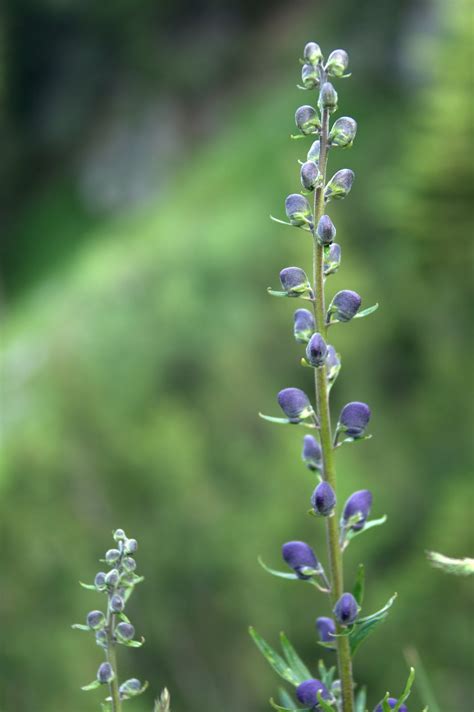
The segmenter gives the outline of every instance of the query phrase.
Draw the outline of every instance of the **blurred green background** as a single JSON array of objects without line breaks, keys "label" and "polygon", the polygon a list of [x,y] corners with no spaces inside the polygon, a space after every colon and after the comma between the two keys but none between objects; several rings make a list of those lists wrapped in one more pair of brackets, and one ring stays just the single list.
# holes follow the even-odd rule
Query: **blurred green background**
[{"label": "blurred green background", "polygon": [[[355,288],[367,305],[379,300],[382,308],[369,319],[335,328],[333,338],[343,357],[343,370],[333,394],[334,415],[347,400],[365,400],[373,406],[373,441],[337,452],[341,496],[366,486],[374,491],[374,515],[388,514],[388,524],[351,545],[346,558],[348,583],[361,559],[367,566],[366,613],[379,608],[395,590],[400,594],[388,622],[362,648],[356,659],[356,680],[368,683],[371,706],[388,690],[400,691],[407,675],[402,649],[415,645],[425,662],[442,711],[466,712],[472,708],[472,583],[431,570],[424,557],[427,547],[453,556],[472,555],[472,490],[470,470],[469,322],[471,314],[472,152],[470,80],[472,7],[467,0],[360,0],[356,2],[247,2],[120,0],[110,4],[78,0],[9,0],[3,14],[1,74],[3,307],[0,494],[1,588],[0,708],[5,712],[97,710],[101,695],[78,690],[93,678],[102,653],[87,636],[69,629],[102,599],[79,588],[78,579],[91,581],[118,525],[139,540],[138,570],[147,578],[130,603],[130,616],[147,645],[120,657],[121,671],[150,680],[150,692],[132,704],[138,712],[152,709],[153,693],[168,685],[175,712],[191,710],[264,712],[279,683],[247,636],[251,623],[272,643],[283,628],[310,665],[319,655],[313,619],[329,612],[324,597],[305,587],[269,577],[257,564],[257,554],[278,568],[283,541],[307,538],[324,560],[323,528],[306,514],[314,480],[299,461],[301,430],[272,426],[257,419],[257,411],[277,414],[275,392],[289,384],[309,388],[308,374],[297,365],[301,350],[291,338],[293,303],[269,299],[264,288],[278,285],[278,269],[294,263],[309,269],[310,247],[306,234],[270,223],[268,213],[282,216],[284,197],[299,188],[298,161],[311,143],[289,141],[295,108],[309,98],[294,87],[299,78],[298,57],[306,40],[320,41],[325,53],[340,45],[349,51],[353,78],[339,83],[340,111],[358,119],[359,133],[352,151],[333,151],[330,168],[352,167],[357,177],[350,198],[330,208],[343,250],[343,265],[327,289]],[[416,691],[409,710],[422,708]]]}]

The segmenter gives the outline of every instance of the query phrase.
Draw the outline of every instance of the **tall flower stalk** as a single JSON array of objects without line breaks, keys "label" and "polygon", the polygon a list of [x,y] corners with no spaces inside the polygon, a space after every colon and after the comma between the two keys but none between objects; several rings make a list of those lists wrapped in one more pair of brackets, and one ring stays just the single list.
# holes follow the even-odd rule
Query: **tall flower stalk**
[{"label": "tall flower stalk", "polygon": [[[325,281],[340,268],[342,248],[335,242],[336,228],[325,209],[330,201],[345,198],[351,190],[355,174],[349,169],[340,170],[328,181],[327,174],[328,157],[333,149],[352,147],[358,126],[352,117],[340,117],[330,126],[331,115],[337,111],[338,96],[331,80],[347,77],[348,55],[343,49],[334,50],[325,61],[318,43],[310,42],[304,48],[301,89],[316,92],[316,106],[305,105],[298,108],[295,115],[296,125],[300,132],[295,138],[313,137],[313,142],[300,168],[301,192],[289,195],[284,203],[288,221],[271,218],[277,222],[295,227],[307,233],[312,243],[312,279],[299,267],[285,267],[280,273],[281,290],[268,289],[271,295],[305,300],[309,308],[297,309],[294,316],[294,335],[297,342],[307,347],[301,364],[314,370],[314,407],[306,393],[297,388],[284,388],[277,399],[285,417],[260,416],[272,422],[295,425],[310,429],[303,439],[303,461],[318,479],[311,497],[311,514],[324,520],[327,545],[327,571],[307,542],[287,541],[282,548],[283,559],[294,573],[274,570],[262,563],[266,570],[279,577],[309,583],[329,597],[333,617],[318,616],[316,623],[321,645],[337,653],[337,667],[328,668],[320,660],[317,678],[312,675],[285,635],[281,634],[282,657],[251,627],[250,632],[257,645],[278,674],[295,687],[296,700],[305,707],[295,708],[293,698],[286,690],[280,691],[280,704],[271,699],[272,706],[277,710],[319,709],[343,712],[366,712],[366,690],[354,683],[352,661],[358,647],[387,615],[395,595],[379,611],[364,617],[360,616],[364,591],[364,568],[360,564],[351,591],[344,582],[343,553],[354,537],[384,523],[385,517],[368,520],[373,498],[369,490],[359,490],[350,495],[343,507],[339,507],[340,491],[336,479],[335,454],[342,445],[369,438],[366,431],[371,415],[369,406],[362,402],[350,402],[342,409],[333,433],[330,406],[330,392],[341,368],[340,356],[328,341],[329,331],[334,325],[367,316],[376,310],[378,305],[361,310],[361,297],[352,290],[341,290],[326,304]],[[414,671],[410,670],[409,678],[403,694],[397,699],[387,694],[375,708],[376,712],[407,711],[406,703],[414,678]]]}]

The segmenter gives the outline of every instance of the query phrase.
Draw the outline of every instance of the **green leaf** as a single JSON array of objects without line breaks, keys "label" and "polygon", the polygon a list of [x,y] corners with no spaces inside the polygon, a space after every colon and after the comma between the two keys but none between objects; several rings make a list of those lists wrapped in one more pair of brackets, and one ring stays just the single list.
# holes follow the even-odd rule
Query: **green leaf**
[{"label": "green leaf", "polygon": [[280,702],[283,706],[290,707],[294,704],[293,700],[288,692],[285,688],[281,687],[279,689],[279,694]]},{"label": "green leaf", "polygon": [[387,618],[389,609],[393,604],[398,594],[394,594],[385,605],[382,609],[369,616],[356,620],[351,630],[349,638],[350,642],[352,656],[353,656],[363,641],[372,633],[375,628]]},{"label": "green leaf", "polygon": [[360,689],[356,695],[355,702],[355,708],[354,712],[366,712],[367,699],[366,688],[365,686]]},{"label": "green leaf", "polygon": [[415,679],[415,669],[411,666],[410,670],[406,685],[402,694],[398,699],[396,706],[393,708],[392,712],[399,712],[401,706],[408,698],[411,692],[412,687]]},{"label": "green leaf", "polygon": [[353,317],[354,319],[359,318],[363,318],[371,314],[377,310],[379,306],[378,302],[370,307],[367,308],[360,311]]},{"label": "green leaf", "polygon": [[356,579],[353,590],[353,594],[359,606],[362,606],[363,601],[364,597],[365,585],[365,570],[363,564],[359,564]]},{"label": "green leaf", "polygon": [[335,447],[339,447],[346,443],[351,443],[364,441],[372,438],[373,436],[370,434],[362,436],[360,436],[355,438],[350,436],[345,437],[343,440],[339,440],[335,446]]},{"label": "green leaf", "polygon": [[91,628],[89,626],[81,624],[73,624],[71,627],[71,628],[88,632],[92,631],[91,630]]},{"label": "green leaf", "polygon": [[258,414],[260,418],[261,418],[269,422],[281,424],[292,424],[288,418],[275,417],[266,415],[260,412]]},{"label": "green leaf", "polygon": [[81,581],[79,581],[79,584],[84,588],[88,590],[98,591],[96,590],[98,590],[96,586],[92,584],[87,584]]},{"label": "green leaf", "polygon": [[392,710],[388,702],[389,694],[389,692],[387,692],[384,697],[381,704],[382,704],[382,711],[385,712],[392,712]]},{"label": "green leaf", "polygon": [[285,572],[280,571],[272,569],[266,565],[260,557],[258,557],[258,561],[261,566],[269,573],[277,577],[286,579],[295,580],[299,580],[297,575],[295,573]]},{"label": "green leaf", "polygon": [[81,687],[82,690],[85,691],[93,690],[99,687],[100,687],[101,683],[97,680],[94,680],[94,681],[90,683],[87,685]]},{"label": "green leaf", "polygon": [[299,683],[312,678],[312,675],[291,644],[284,632],[280,632],[280,638],[281,646],[285,657],[292,670],[298,678]]},{"label": "green leaf", "polygon": [[279,675],[285,680],[295,686],[299,684],[298,678],[287,664],[285,660],[272,649],[261,636],[257,633],[253,627],[249,627],[249,632],[256,645],[274,670]]},{"label": "green leaf", "polygon": [[387,515],[383,515],[383,516],[377,519],[367,521],[362,529],[358,530],[349,529],[346,533],[344,539],[343,546],[344,550],[352,540],[358,536],[375,527],[381,526],[385,523],[387,519]]}]

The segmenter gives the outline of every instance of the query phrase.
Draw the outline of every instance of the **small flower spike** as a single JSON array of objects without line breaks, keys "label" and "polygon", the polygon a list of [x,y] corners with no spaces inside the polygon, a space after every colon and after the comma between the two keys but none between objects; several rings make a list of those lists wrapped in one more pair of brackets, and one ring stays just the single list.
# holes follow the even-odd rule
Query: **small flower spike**
[{"label": "small flower spike", "polygon": [[359,294],[351,290],[342,290],[335,295],[328,309],[328,322],[334,321],[347,322],[351,320],[356,315],[360,308],[362,300]]},{"label": "small flower spike", "polygon": [[285,414],[291,421],[296,422],[311,416],[314,412],[310,402],[306,394],[301,390],[297,388],[287,388],[280,391],[277,397],[278,403]]},{"label": "small flower spike", "polygon": [[323,481],[318,484],[313,493],[311,498],[311,502],[314,512],[322,516],[328,516],[333,512],[336,502],[336,497],[333,489],[329,483],[325,481]]},{"label": "small flower spike", "polygon": [[315,471],[321,470],[322,466],[322,450],[320,445],[312,435],[305,435],[303,441],[302,459],[310,470]]},{"label": "small flower spike", "polygon": [[331,700],[331,695],[325,685],[320,681],[316,679],[310,679],[301,683],[296,689],[296,696],[299,702],[310,707],[315,710],[319,710],[320,706],[318,698],[318,693],[321,693],[321,697],[325,700]]},{"label": "small flower spike", "polygon": [[337,602],[334,608],[334,614],[336,619],[340,625],[345,626],[351,625],[356,619],[359,612],[359,608],[357,602],[351,593],[344,593]]},{"label": "small flower spike", "polygon": [[343,430],[349,437],[357,438],[363,436],[363,435],[371,417],[371,412],[369,407],[367,404],[360,402],[350,402],[343,407],[339,419],[339,429]]},{"label": "small flower spike", "polygon": [[[387,702],[390,708],[390,709],[394,709],[398,703],[398,699],[392,697],[387,699]],[[373,712],[383,712],[383,705],[381,701],[376,707]],[[399,712],[408,712],[408,707],[404,704],[402,703],[399,708]]]},{"label": "small flower spike", "polygon": [[[360,490],[353,493],[348,499],[345,504],[342,515],[342,525],[345,527],[349,526],[354,531],[359,531],[364,527],[372,506],[372,493],[368,490]],[[360,517],[351,524],[350,523],[351,520],[355,520],[356,517]]]},{"label": "small flower spike", "polygon": [[319,563],[312,549],[307,543],[300,541],[292,541],[285,543],[282,547],[282,557],[289,567],[293,569],[300,579],[305,580],[312,577],[301,572],[306,568],[318,570],[320,568]]},{"label": "small flower spike", "polygon": [[333,619],[328,617],[318,617],[316,621],[316,626],[319,636],[321,642],[334,642],[334,636],[336,632],[336,627],[335,623]]},{"label": "small flower spike", "polygon": [[307,344],[315,330],[315,321],[313,313],[306,309],[297,309],[294,314],[294,337],[297,342]]},{"label": "small flower spike", "polygon": [[306,357],[309,364],[314,367],[318,368],[324,365],[327,354],[327,346],[321,334],[317,333],[312,335],[306,349]]}]

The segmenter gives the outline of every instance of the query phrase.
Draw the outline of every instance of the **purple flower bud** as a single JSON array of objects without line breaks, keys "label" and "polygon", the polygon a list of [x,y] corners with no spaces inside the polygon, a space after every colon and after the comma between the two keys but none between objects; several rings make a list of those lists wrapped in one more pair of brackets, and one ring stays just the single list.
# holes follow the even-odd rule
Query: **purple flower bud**
[{"label": "purple flower bud", "polygon": [[355,531],[362,530],[369,515],[372,503],[372,493],[368,490],[360,490],[353,493],[346,502],[343,510],[342,519],[343,526],[346,526],[353,517],[360,516],[357,522],[352,524],[350,528]]},{"label": "purple flower bud", "polygon": [[111,611],[115,613],[119,613],[123,611],[125,606],[125,602],[121,595],[115,593],[111,598],[109,604]]},{"label": "purple flower bud", "polygon": [[99,667],[97,673],[97,680],[102,684],[106,684],[110,682],[114,679],[114,673],[111,665],[107,662],[103,662]]},{"label": "purple flower bud", "polygon": [[318,484],[313,493],[311,499],[311,503],[313,508],[316,513],[322,516],[329,516],[334,509],[336,502],[336,497],[333,489],[329,483],[325,481],[323,481]]},{"label": "purple flower bud", "polygon": [[141,681],[135,678],[130,678],[120,685],[119,690],[121,696],[134,696],[138,694],[142,691],[142,686]]},{"label": "purple flower bud", "polygon": [[312,577],[303,573],[300,571],[306,567],[313,569],[318,569],[319,565],[318,561],[312,549],[307,543],[300,541],[286,542],[282,547],[282,555],[285,562],[293,569],[300,579],[306,580]]},{"label": "purple flower bud", "polygon": [[356,619],[359,612],[359,608],[357,602],[351,593],[344,593],[337,602],[334,608],[334,614],[340,625],[347,626],[352,624]]},{"label": "purple flower bud", "polygon": [[136,539],[130,538],[132,539],[127,539],[125,543],[125,553],[128,554],[133,554],[137,551],[138,547],[138,544]]},{"label": "purple flower bud", "polygon": [[106,576],[105,572],[98,572],[95,577],[94,581],[94,585],[98,588],[103,588],[106,584]]},{"label": "purple flower bud", "polygon": [[324,250],[324,272],[325,276],[335,273],[338,269],[340,265],[341,259],[341,248],[339,244],[334,243]]},{"label": "purple flower bud", "polygon": [[335,623],[333,619],[328,617],[318,617],[316,621],[316,626],[321,642],[335,642],[334,634],[336,633],[336,627]]},{"label": "purple flower bud", "polygon": [[333,86],[330,82],[325,82],[321,88],[319,100],[319,106],[321,110],[328,109],[332,114],[337,108],[338,96],[336,91]]},{"label": "purple flower bud", "polygon": [[334,124],[330,132],[329,138],[332,145],[344,148],[351,147],[355,138],[357,130],[357,123],[352,117],[339,117]]},{"label": "purple flower bud", "polygon": [[326,360],[327,375],[329,380],[333,379],[337,374],[340,368],[341,364],[340,359],[333,345],[328,345],[328,350]]},{"label": "purple flower bud", "polygon": [[296,125],[304,135],[316,134],[321,125],[318,112],[311,105],[303,105],[296,110],[295,115],[295,121]]},{"label": "purple flower bud", "polygon": [[320,46],[314,42],[308,42],[305,46],[303,56],[306,61],[312,64],[316,65],[322,58],[322,54]]},{"label": "purple flower bud", "polygon": [[134,626],[132,624],[125,622],[120,622],[116,628],[116,633],[118,638],[127,641],[133,639],[135,632]]},{"label": "purple flower bud", "polygon": [[294,334],[295,340],[299,343],[307,343],[314,332],[315,328],[315,322],[313,313],[306,309],[297,309],[294,314]]},{"label": "purple flower bud", "polygon": [[332,221],[328,215],[323,215],[320,219],[318,223],[317,230],[317,234],[319,238],[321,244],[326,245],[332,243],[336,235],[336,229]]},{"label": "purple flower bud", "polygon": [[321,693],[321,697],[325,700],[330,700],[331,696],[325,685],[320,681],[316,679],[312,679],[302,682],[296,689],[296,696],[298,701],[316,710],[320,709],[318,698],[318,693]]},{"label": "purple flower bud", "polygon": [[111,569],[108,573],[105,578],[105,581],[106,585],[112,588],[116,586],[118,583],[120,578],[119,573],[117,569]]},{"label": "purple flower bud", "polygon": [[300,173],[300,178],[302,186],[307,190],[312,191],[318,183],[319,177],[319,169],[316,163],[312,161],[307,161],[301,166]]},{"label": "purple flower bud", "polygon": [[341,49],[335,49],[329,56],[325,68],[328,74],[331,76],[339,78],[344,74],[348,66],[349,60],[348,54],[345,50]]},{"label": "purple flower bud", "polygon": [[280,271],[280,280],[283,290],[288,293],[288,296],[297,297],[308,292],[311,288],[307,277],[305,273],[301,268],[295,267],[287,267]]},{"label": "purple flower bud", "polygon": [[319,161],[320,153],[320,142],[321,141],[318,140],[314,141],[309,150],[307,156],[307,160],[310,160],[316,163],[320,162]]},{"label": "purple flower bud", "polygon": [[301,390],[297,388],[287,388],[280,391],[277,397],[279,405],[285,414],[291,421],[296,423],[303,419],[307,418],[313,414],[313,409],[307,395]]},{"label": "purple flower bud", "polygon": [[291,223],[296,226],[302,226],[308,224],[312,224],[312,217],[311,208],[307,199],[298,193],[288,195],[285,201],[285,208],[286,214]]},{"label": "purple flower bud", "polygon": [[112,565],[114,564],[120,559],[121,553],[118,549],[109,549],[106,553],[105,555],[105,559],[107,564]]},{"label": "purple flower bud", "polygon": [[367,426],[371,416],[371,412],[369,407],[367,404],[360,402],[350,402],[343,407],[339,419],[339,423],[348,435],[355,438],[362,436]]},{"label": "purple flower bud", "polygon": [[98,610],[93,610],[87,614],[87,624],[91,629],[95,630],[101,628],[105,623],[105,616],[103,612]]},{"label": "purple flower bud", "polygon": [[107,633],[104,629],[100,629],[95,632],[95,636],[96,644],[101,647],[105,649],[107,648],[108,644],[108,638]]},{"label": "purple flower bud", "polygon": [[133,572],[136,568],[136,561],[131,557],[125,557],[122,562],[123,569],[128,573]]},{"label": "purple flower bud", "polygon": [[113,537],[116,542],[122,541],[126,539],[126,537],[125,533],[123,529],[118,529],[114,531]]},{"label": "purple flower bud", "polygon": [[314,367],[318,368],[324,365],[327,353],[327,346],[321,334],[315,333],[311,338],[306,349],[306,357],[309,364]]},{"label": "purple flower bud", "polygon": [[353,171],[349,169],[340,169],[331,179],[325,189],[325,200],[336,199],[344,199],[351,190],[355,175]]},{"label": "purple flower bud", "polygon": [[[394,709],[398,703],[398,700],[395,698],[388,698],[387,702],[390,708],[390,709]],[[378,704],[374,710],[374,712],[383,712],[383,707],[382,702]],[[408,712],[408,708],[403,702],[399,708],[399,712]]]},{"label": "purple flower bud", "polygon": [[308,434],[304,436],[303,442],[302,459],[310,470],[315,471],[320,470],[322,466],[322,450],[320,445],[313,436]]},{"label": "purple flower bud", "polygon": [[335,295],[329,307],[328,315],[333,315],[338,321],[345,322],[349,321],[356,315],[360,308],[362,299],[359,294],[351,290],[342,290]]},{"label": "purple flower bud", "polygon": [[310,89],[314,88],[318,86],[320,81],[319,72],[317,67],[310,63],[305,63],[302,68],[301,77],[303,85],[306,89]]}]

